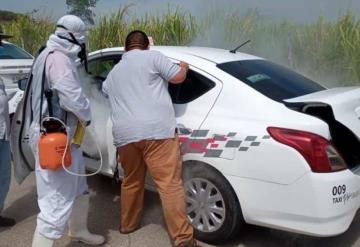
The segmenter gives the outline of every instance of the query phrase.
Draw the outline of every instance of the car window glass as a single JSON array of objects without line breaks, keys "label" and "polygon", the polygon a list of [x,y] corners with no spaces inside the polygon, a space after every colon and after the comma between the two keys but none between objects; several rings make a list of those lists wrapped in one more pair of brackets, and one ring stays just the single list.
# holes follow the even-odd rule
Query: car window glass
[{"label": "car window glass", "polygon": [[88,65],[88,69],[89,73],[86,73],[85,69],[83,64],[78,63],[78,71],[80,76],[83,89],[86,95],[93,100],[103,101],[104,97],[102,93],[102,85],[108,74],[112,69],[119,61],[121,59],[121,55],[112,56],[104,56],[92,59],[89,60]]},{"label": "car window glass", "polygon": [[102,80],[105,80],[107,76],[113,67],[120,61],[121,57],[122,56],[113,56],[115,57],[110,57],[99,59],[93,60],[95,61],[90,61],[88,66],[89,72],[92,76]]},{"label": "car window glass", "polygon": [[6,43],[2,43],[2,45],[0,45],[0,59],[33,59],[30,55],[23,50],[19,48],[14,45]]},{"label": "car window glass", "polygon": [[297,97],[323,90],[326,89],[325,88],[313,81],[291,70],[271,62],[264,60],[245,60],[243,61],[236,61],[218,64],[217,67],[230,74],[266,96],[272,99],[280,102],[286,99]]},{"label": "car window glass", "polygon": [[189,70],[186,80],[180,84],[173,84],[169,83],[169,92],[171,97],[174,104],[185,104],[190,102],[196,99],[207,92],[211,89],[217,84],[199,73]]}]

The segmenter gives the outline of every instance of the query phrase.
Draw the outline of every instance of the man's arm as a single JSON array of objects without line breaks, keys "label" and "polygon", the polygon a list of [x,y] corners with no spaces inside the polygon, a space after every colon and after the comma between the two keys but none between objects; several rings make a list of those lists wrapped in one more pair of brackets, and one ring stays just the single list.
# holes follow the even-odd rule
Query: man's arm
[{"label": "man's arm", "polygon": [[168,81],[171,83],[174,84],[179,84],[183,82],[186,78],[189,67],[189,65],[185,62],[181,61],[179,65],[180,67],[180,71]]},{"label": "man's arm", "polygon": [[189,66],[187,63],[181,61],[180,64],[173,63],[171,60],[161,53],[156,51],[155,56],[155,61],[154,59],[156,71],[158,71],[160,75],[164,80],[174,84],[182,83],[186,78],[187,73]]}]

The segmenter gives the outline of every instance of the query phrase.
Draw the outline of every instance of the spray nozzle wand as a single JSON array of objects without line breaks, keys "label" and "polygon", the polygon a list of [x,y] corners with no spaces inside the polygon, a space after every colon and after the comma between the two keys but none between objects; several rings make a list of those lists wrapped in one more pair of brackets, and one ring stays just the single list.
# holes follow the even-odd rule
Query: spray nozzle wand
[{"label": "spray nozzle wand", "polygon": [[85,135],[85,131],[86,125],[85,123],[79,120],[77,124],[76,130],[72,141],[72,144],[79,146],[80,146],[83,140]]}]

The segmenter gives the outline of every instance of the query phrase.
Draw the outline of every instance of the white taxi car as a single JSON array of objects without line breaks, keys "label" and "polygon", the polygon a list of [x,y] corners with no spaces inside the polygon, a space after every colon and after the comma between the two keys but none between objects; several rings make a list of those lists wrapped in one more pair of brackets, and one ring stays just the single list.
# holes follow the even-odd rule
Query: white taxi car
[{"label": "white taxi car", "polygon": [[[194,47],[151,47],[163,53],[175,62],[182,60],[190,64],[189,74],[184,84],[168,85],[175,109],[183,157],[183,175],[187,198],[188,219],[194,227],[197,238],[212,243],[222,242],[239,233],[239,228],[246,223],[316,236],[331,236],[340,234],[347,230],[360,206],[360,87],[348,87],[328,89],[288,69],[255,56],[218,49]],[[105,163],[102,172],[112,176],[116,166],[116,154],[112,139],[108,103],[101,93],[101,84],[113,66],[121,60],[124,48],[111,48],[90,53],[89,60],[90,79],[84,81],[84,88],[92,103],[93,115],[92,127],[97,133],[97,140],[101,144]],[[20,183],[34,167],[34,159],[27,145],[27,128],[30,121],[24,117],[29,110],[29,98],[27,90],[15,116],[12,145],[17,151],[15,162],[15,174]],[[87,159],[88,168],[97,170],[99,157],[91,140],[86,140],[83,151]]]},{"label": "white taxi car", "polygon": [[18,89],[18,81],[25,78],[29,77],[28,74],[30,72],[33,61],[33,57],[27,52],[11,43],[2,40],[2,45],[0,45],[0,75],[5,85],[6,91],[9,97],[9,111],[10,115],[14,114],[17,106],[23,96],[23,91]]}]

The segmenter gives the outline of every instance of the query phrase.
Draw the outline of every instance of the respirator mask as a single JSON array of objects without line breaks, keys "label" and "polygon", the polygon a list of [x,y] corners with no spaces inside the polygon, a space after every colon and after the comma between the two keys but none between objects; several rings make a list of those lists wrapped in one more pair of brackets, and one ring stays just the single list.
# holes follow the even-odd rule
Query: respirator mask
[{"label": "respirator mask", "polygon": [[[72,32],[68,32],[68,33],[70,36],[70,38],[58,34],[57,36],[62,39],[64,39],[74,44],[79,46],[81,49],[79,53],[78,54],[78,58],[80,58],[81,65],[82,64],[84,64],[85,69],[86,73],[90,73],[88,72],[88,68],[87,51],[85,41],[85,36],[82,36],[81,40],[83,40],[83,42],[79,42],[78,40]],[[67,28],[62,25],[57,25],[57,27],[62,28],[66,30],[68,30]]]}]

